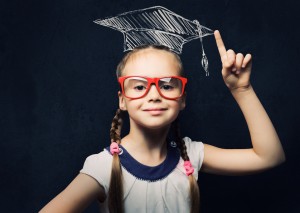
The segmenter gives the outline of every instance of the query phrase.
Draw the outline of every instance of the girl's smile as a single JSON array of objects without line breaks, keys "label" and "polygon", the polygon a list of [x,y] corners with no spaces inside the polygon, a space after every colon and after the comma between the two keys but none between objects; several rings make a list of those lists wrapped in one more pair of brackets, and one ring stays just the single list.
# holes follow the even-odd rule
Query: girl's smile
[{"label": "girl's smile", "polygon": [[167,110],[167,108],[150,108],[148,109],[144,109],[143,111],[147,112],[152,115],[155,116],[157,116],[163,114],[163,112]]}]

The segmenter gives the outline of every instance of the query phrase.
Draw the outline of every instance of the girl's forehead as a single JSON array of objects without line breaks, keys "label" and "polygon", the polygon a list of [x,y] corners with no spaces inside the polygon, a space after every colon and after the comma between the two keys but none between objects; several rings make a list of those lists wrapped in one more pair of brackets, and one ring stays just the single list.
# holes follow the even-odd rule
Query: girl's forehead
[{"label": "girl's forehead", "polygon": [[137,52],[131,55],[126,64],[123,71],[123,75],[129,76],[130,75],[140,75],[152,77],[168,76],[175,75],[179,75],[179,63],[175,56],[171,53],[164,50],[149,49],[145,49]]}]

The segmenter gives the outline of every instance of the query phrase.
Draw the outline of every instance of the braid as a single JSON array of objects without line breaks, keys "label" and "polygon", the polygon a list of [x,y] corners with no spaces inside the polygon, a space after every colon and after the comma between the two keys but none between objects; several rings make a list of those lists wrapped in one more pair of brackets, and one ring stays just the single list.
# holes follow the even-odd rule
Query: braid
[{"label": "braid", "polygon": [[185,143],[181,137],[181,135],[179,125],[178,118],[174,121],[173,125],[174,125],[175,136],[175,140],[180,150],[181,156],[182,157],[184,161],[188,161],[189,159],[187,152],[187,147],[186,149]]},{"label": "braid", "polygon": [[[189,178],[190,188],[191,209],[191,211],[189,212],[194,213],[199,212],[199,206],[200,196],[198,184],[196,180],[193,175],[189,175],[188,178]],[[187,149],[184,141],[181,137],[179,125],[178,118],[172,123],[175,134],[175,140],[180,150],[181,156],[184,161],[189,161],[189,158],[187,153]]]},{"label": "braid", "polygon": [[113,142],[113,141],[118,143],[119,145],[120,143],[121,137],[120,137],[122,125],[123,122],[122,117],[122,111],[119,109],[117,109],[116,114],[113,119],[112,122],[111,128],[110,130],[110,134],[111,142]]},{"label": "braid", "polygon": [[[110,183],[108,194],[108,207],[110,212],[115,213],[122,213],[124,212],[123,199],[123,183],[121,166],[119,156],[116,152],[113,156],[112,167]],[[110,131],[110,134],[111,142],[116,142],[120,145],[121,139],[121,135],[120,137],[123,120],[122,122],[122,112],[119,108],[116,112],[116,114],[113,119],[112,124]]]},{"label": "braid", "polygon": [[188,161],[189,159],[187,152],[187,149],[185,143],[182,138],[181,135],[180,131],[178,118],[173,122],[173,126],[175,134],[175,140],[180,150],[181,156],[184,161]]}]

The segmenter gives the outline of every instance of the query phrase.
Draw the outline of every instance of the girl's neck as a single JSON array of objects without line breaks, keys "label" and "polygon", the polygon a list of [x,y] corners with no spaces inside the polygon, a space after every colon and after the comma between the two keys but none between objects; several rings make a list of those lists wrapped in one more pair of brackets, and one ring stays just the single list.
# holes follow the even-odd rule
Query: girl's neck
[{"label": "girl's neck", "polygon": [[138,161],[143,164],[150,166],[155,166],[163,162],[166,157],[167,151],[167,146],[166,139],[170,125],[159,129],[147,129],[137,126],[133,127],[132,124],[128,135],[121,139],[121,145]]}]

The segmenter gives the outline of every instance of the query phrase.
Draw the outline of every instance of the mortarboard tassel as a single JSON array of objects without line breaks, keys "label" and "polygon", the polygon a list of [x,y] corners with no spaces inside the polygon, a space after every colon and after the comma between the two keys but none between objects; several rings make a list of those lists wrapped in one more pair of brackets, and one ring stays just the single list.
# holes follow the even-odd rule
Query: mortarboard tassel
[{"label": "mortarboard tassel", "polygon": [[199,35],[202,51],[202,58],[201,62],[202,66],[206,73],[206,76],[209,76],[208,64],[208,60],[206,54],[205,55],[202,39],[202,33],[200,24],[198,20],[194,20],[193,22],[197,25],[197,28]]}]

